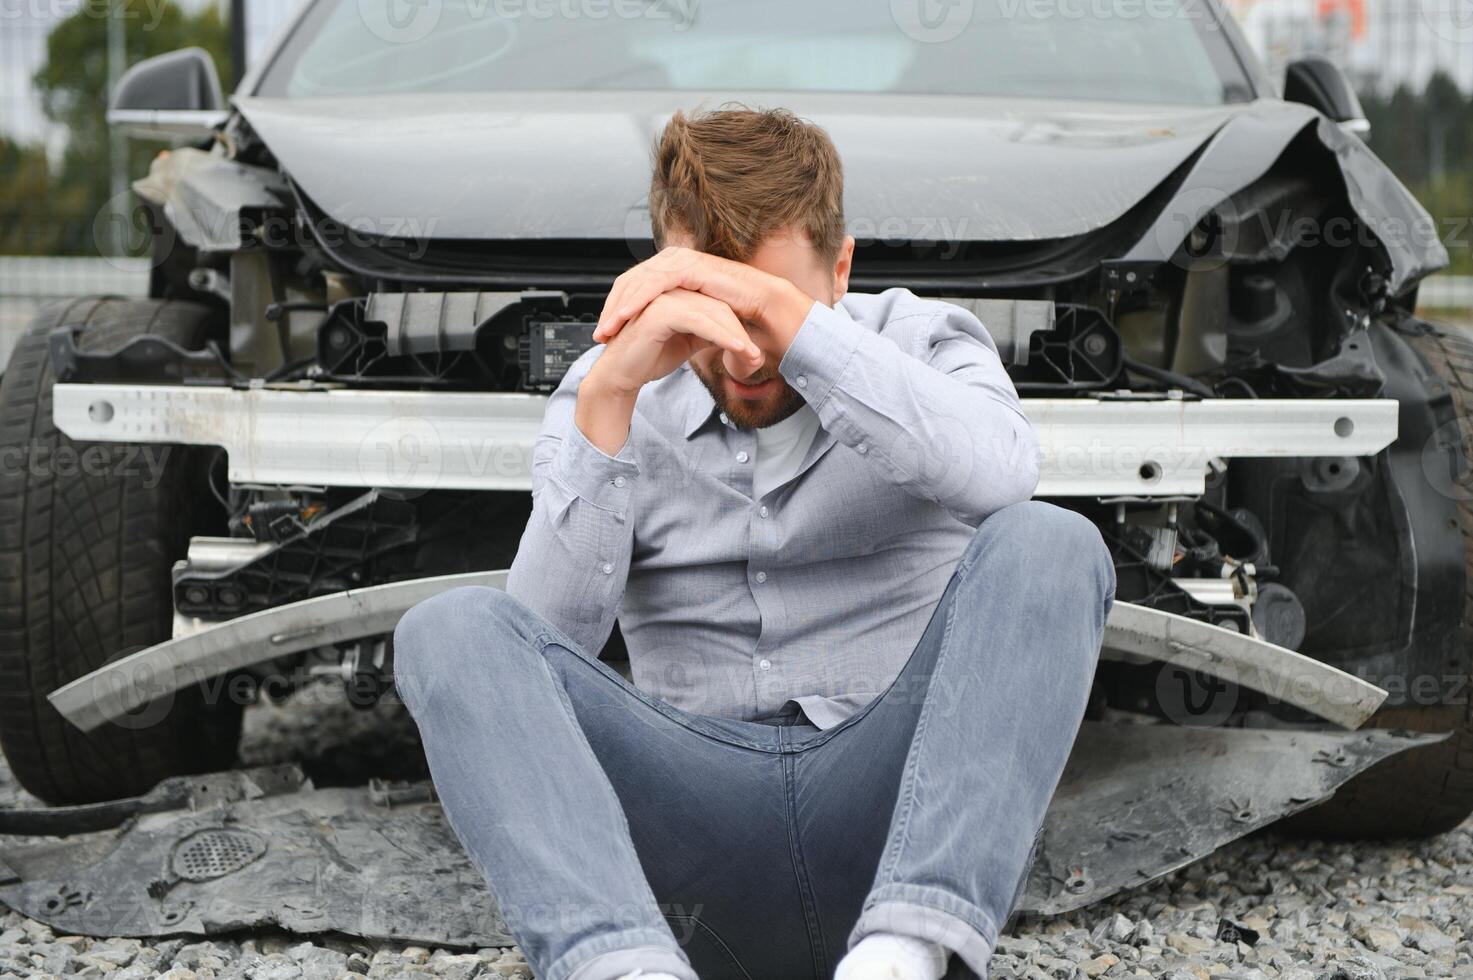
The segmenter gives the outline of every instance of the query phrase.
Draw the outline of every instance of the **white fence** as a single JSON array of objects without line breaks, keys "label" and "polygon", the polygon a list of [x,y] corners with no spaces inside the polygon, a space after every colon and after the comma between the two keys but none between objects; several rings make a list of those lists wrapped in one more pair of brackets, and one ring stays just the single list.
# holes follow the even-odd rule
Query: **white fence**
[{"label": "white fence", "polygon": [[129,296],[147,296],[150,261],[140,258],[108,258],[0,257],[0,366],[7,362],[14,343],[40,308],[49,302],[73,296],[105,294]]},{"label": "white fence", "polygon": [[1422,284],[1418,296],[1420,306],[1425,309],[1453,312],[1459,314],[1463,320],[1473,319],[1473,276],[1433,276]]}]

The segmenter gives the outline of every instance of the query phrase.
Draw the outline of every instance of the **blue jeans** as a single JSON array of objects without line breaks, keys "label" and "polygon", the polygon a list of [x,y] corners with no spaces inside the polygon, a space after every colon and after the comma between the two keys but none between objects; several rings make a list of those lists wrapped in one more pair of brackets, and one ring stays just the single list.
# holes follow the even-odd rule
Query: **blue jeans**
[{"label": "blue jeans", "polygon": [[934,940],[956,953],[951,974],[984,976],[998,932],[1020,894],[1044,815],[1082,719],[1114,586],[1114,569],[1099,534],[1085,518],[1047,504],[1028,502],[1002,509],[979,526],[905,668],[883,694],[834,728],[820,731],[797,715],[779,724],[727,720],[691,714],[645,694],[508,595],[493,589],[459,588],[424,601],[405,614],[395,632],[396,684],[419,726],[435,783],[451,824],[489,886],[531,966],[541,980],[611,980],[636,967],[692,980],[828,980],[846,948],[871,931],[894,932]]}]

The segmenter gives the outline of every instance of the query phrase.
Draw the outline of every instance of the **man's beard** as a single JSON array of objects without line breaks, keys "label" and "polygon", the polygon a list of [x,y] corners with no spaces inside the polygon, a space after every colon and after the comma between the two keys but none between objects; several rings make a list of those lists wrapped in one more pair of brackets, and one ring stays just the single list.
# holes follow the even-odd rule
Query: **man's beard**
[{"label": "man's beard", "polygon": [[764,428],[790,417],[805,403],[803,397],[779,375],[773,375],[780,383],[778,390],[773,394],[758,400],[729,397],[725,385],[727,373],[721,360],[717,360],[711,377],[692,363],[693,371],[705,386],[718,407],[735,426],[744,429]]}]

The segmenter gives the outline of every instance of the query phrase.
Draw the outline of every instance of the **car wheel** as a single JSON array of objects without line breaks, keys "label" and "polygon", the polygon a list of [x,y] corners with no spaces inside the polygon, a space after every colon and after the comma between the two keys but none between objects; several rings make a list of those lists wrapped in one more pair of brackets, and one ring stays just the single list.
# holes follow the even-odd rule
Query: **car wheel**
[{"label": "car wheel", "polygon": [[[1286,821],[1284,827],[1292,832],[1347,839],[1423,838],[1456,828],[1473,813],[1473,679],[1465,677],[1452,703],[1427,706],[1400,706],[1381,709],[1367,726],[1425,732],[1452,732],[1449,738],[1439,743],[1397,754],[1343,785],[1331,799]],[[1466,555],[1461,643],[1473,645],[1473,342],[1449,332],[1430,329],[1406,338],[1444,385],[1453,402],[1461,443],[1456,452],[1457,530],[1461,535]]]},{"label": "car wheel", "polygon": [[192,349],[203,347],[213,312],[200,304],[92,297],[60,304],[43,311],[16,345],[0,385],[0,597],[0,746],[18,782],[52,804],[75,804],[138,795],[168,776],[227,768],[234,760],[242,708],[218,691],[212,700],[194,688],[146,707],[136,715],[85,733],[66,722],[46,700],[51,691],[117,657],[168,639],[172,633],[171,565],[185,554],[191,535],[204,528],[219,533],[219,510],[201,499],[203,454],[188,448],[74,442],[54,427],[48,333],[62,324],[82,327],[79,343],[83,350],[113,350],[134,336],[150,332]]}]

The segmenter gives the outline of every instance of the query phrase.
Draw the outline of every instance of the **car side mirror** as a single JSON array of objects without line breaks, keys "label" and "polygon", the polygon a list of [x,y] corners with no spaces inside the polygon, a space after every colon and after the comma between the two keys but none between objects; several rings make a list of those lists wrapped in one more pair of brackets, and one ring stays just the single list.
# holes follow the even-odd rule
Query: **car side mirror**
[{"label": "car side mirror", "polygon": [[226,118],[226,104],[215,65],[209,53],[199,47],[191,47],[150,58],[131,67],[118,81],[107,116],[109,124],[118,126],[131,135],[169,138],[203,136]]},{"label": "car side mirror", "polygon": [[1370,127],[1358,98],[1344,72],[1334,63],[1322,55],[1310,54],[1295,59],[1287,64],[1283,96],[1285,100],[1305,104],[1316,109],[1347,131],[1364,137],[1369,135]]}]

